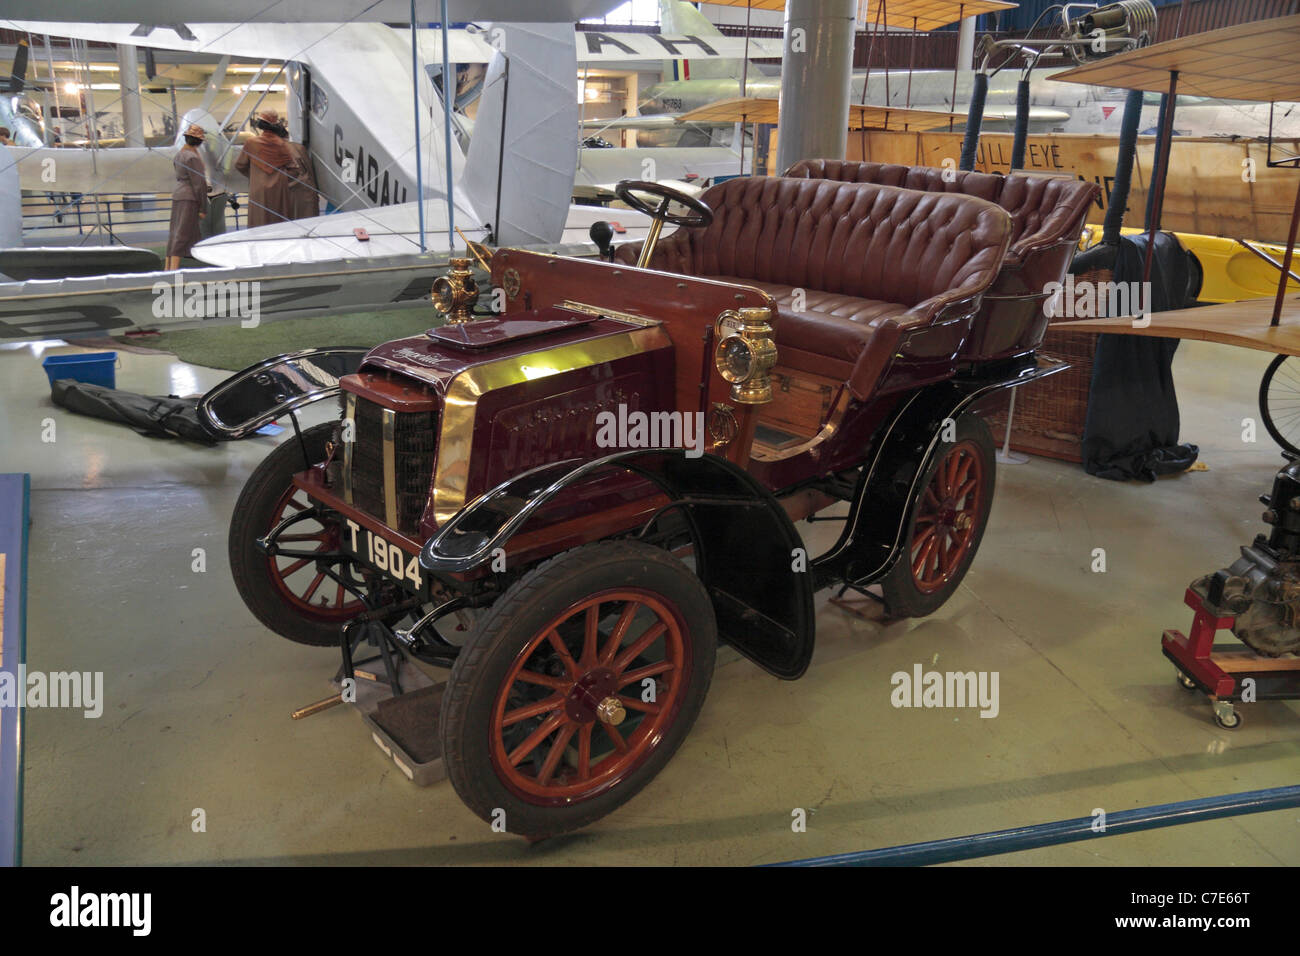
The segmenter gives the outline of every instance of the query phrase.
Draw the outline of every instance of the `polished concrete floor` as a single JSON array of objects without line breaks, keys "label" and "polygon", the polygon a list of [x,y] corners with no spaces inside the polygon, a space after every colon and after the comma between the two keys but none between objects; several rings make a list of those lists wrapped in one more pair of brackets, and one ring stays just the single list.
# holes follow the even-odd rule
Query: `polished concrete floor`
[{"label": "polished concrete floor", "polygon": [[[127,429],[54,410],[39,362],[42,346],[0,347],[0,470],[32,473],[29,668],[104,672],[106,703],[99,720],[68,710],[30,710],[27,715],[25,857],[30,864],[260,863],[755,864],[927,840],[1296,782],[1300,764],[1300,702],[1247,705],[1240,730],[1219,730],[1204,699],[1179,688],[1158,644],[1162,629],[1190,625],[1182,591],[1194,577],[1225,565],[1261,528],[1257,495],[1267,490],[1281,459],[1262,429],[1257,443],[1242,442],[1266,354],[1186,342],[1175,362],[1186,440],[1198,443],[1209,469],[1149,484],[1101,482],[1074,466],[1043,460],[1000,469],[992,520],[977,560],[956,597],[932,618],[894,623],[861,620],[819,601],[817,651],[805,678],[782,683],[725,650],[700,721],[666,770],[623,809],[580,834],[535,845],[493,832],[461,805],[448,783],[418,789],[375,747],[358,716],[343,707],[294,723],[289,711],[324,695],[337,655],[286,643],[257,624],[234,593],[225,556],[226,527],[239,488],[273,441],[265,438],[209,449],[147,439]],[[1283,811],[996,857],[994,864],[1300,864],[1300,811]],[[1001,711],[989,720],[971,710],[894,708],[890,676],[919,664],[927,669],[998,672]],[[119,386],[147,393],[200,391],[225,375],[157,355],[122,354]],[[206,572],[192,570],[194,548],[206,549]],[[807,811],[806,832],[791,829],[796,809]],[[1105,549],[1106,572],[1092,571],[1096,548]],[[55,421],[55,441],[41,440],[45,418]],[[196,808],[205,812],[205,833],[191,827]]]}]

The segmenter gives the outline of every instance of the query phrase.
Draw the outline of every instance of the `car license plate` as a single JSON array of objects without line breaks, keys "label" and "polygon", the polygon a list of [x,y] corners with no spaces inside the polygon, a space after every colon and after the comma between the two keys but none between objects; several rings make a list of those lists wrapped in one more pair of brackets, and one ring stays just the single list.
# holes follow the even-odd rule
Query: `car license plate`
[{"label": "car license plate", "polygon": [[349,519],[345,519],[345,530],[342,536],[344,549],[362,561],[385,574],[404,588],[421,594],[425,593],[425,581],[417,555],[410,555],[403,548]]}]

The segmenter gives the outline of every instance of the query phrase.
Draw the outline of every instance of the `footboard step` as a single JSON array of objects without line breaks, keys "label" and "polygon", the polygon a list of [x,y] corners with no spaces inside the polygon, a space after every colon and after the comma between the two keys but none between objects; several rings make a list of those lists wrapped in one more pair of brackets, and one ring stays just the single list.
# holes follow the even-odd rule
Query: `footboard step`
[{"label": "footboard step", "polygon": [[419,786],[428,786],[447,778],[439,740],[438,723],[445,683],[434,684],[428,676],[409,662],[404,662],[399,671],[403,694],[394,697],[387,682],[357,679],[356,701],[350,705],[359,712],[376,746],[390,758],[407,779]]}]

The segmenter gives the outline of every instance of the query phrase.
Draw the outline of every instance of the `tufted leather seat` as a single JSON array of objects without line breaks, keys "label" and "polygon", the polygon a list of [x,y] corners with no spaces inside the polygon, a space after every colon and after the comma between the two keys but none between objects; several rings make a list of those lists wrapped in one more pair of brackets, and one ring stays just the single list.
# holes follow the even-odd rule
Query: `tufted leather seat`
[{"label": "tufted leather seat", "polygon": [[[649,268],[755,286],[771,294],[779,307],[774,329],[782,366],[843,378],[858,399],[868,398],[900,343],[916,330],[974,313],[981,295],[995,279],[1010,241],[1011,218],[994,204],[963,195],[919,191],[879,185],[792,178],[736,178],[710,188],[700,198],[714,210],[714,221],[704,229],[681,229],[659,242]],[[619,246],[616,260],[635,264],[641,244]]]},{"label": "tufted leather seat", "polygon": [[1034,348],[1040,343],[1048,320],[1041,310],[1047,284],[1064,280],[1090,207],[1100,193],[1097,185],[1068,178],[1018,174],[1000,175],[847,160],[803,160],[787,169],[785,176],[851,182],[867,182],[929,191],[964,194],[995,202],[1009,213],[1012,223],[1011,244],[999,275],[985,298],[964,358],[986,359]]}]

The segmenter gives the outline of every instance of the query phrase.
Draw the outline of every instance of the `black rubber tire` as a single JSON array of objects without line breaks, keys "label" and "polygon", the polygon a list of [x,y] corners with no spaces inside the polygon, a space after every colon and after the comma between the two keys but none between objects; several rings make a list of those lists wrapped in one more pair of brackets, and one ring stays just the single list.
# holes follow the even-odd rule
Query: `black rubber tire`
[{"label": "black rubber tire", "polygon": [[912,573],[910,557],[916,522],[923,495],[918,493],[911,505],[905,530],[903,551],[892,568],[881,581],[882,594],[888,615],[893,618],[920,617],[933,613],[955,593],[976,555],[986,527],[996,485],[996,447],[988,426],[980,416],[968,411],[957,418],[953,442],[940,441],[933,457],[917,486],[922,491],[927,488],[945,455],[956,445],[968,440],[977,445],[987,479],[987,487],[976,518],[976,524],[970,545],[960,566],[942,588],[928,593],[918,588]]},{"label": "black rubber tire", "polygon": [[[504,810],[505,830],[536,840],[578,829],[608,815],[645,787],[671,758],[697,718],[711,682],[717,647],[716,624],[711,603],[701,581],[680,561],[665,551],[640,542],[604,541],[581,546],[558,555],[523,575],[484,615],[454,665],[439,714],[441,743],[448,775],[458,795],[473,812],[485,821],[494,822],[493,811]],[[541,806],[524,800],[508,788],[495,771],[490,753],[491,715],[499,689],[519,655],[541,628],[570,606],[600,591],[622,587],[649,590],[675,609],[682,626],[689,628],[692,650],[687,684],[678,714],[643,763],[610,789],[566,806]]]},{"label": "black rubber tire", "polygon": [[[231,571],[238,591],[246,606],[262,624],[284,638],[304,645],[337,647],[340,640],[340,623],[310,620],[287,603],[276,589],[267,570],[267,557],[256,545],[255,540],[268,532],[272,518],[271,511],[289,486],[292,475],[303,470],[303,453],[295,436],[279,445],[262,461],[249,478],[236,502],[229,531],[228,548]],[[325,446],[334,433],[337,423],[328,422],[305,429],[302,434],[308,457],[312,462],[324,461],[326,454]]]},{"label": "black rubber tire", "polygon": [[[1259,390],[1259,407],[1262,420],[1268,433],[1281,448],[1293,455],[1300,456],[1300,448],[1283,434],[1269,407],[1269,387],[1278,371],[1288,359],[1287,355],[1279,354],[1271,361],[1262,377]],[[1289,365],[1287,377],[1295,377],[1300,366],[1300,360]],[[1292,418],[1297,409],[1278,410],[1280,412]],[[1296,428],[1295,438],[1300,439],[1300,428]]]}]

